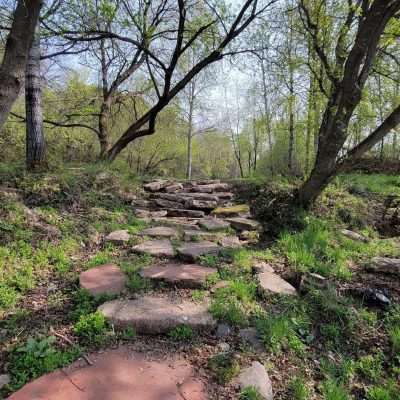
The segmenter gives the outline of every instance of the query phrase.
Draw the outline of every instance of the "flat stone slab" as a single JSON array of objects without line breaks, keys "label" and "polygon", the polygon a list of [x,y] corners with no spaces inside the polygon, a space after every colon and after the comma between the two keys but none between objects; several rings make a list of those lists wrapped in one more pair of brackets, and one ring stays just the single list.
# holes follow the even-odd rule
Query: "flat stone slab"
[{"label": "flat stone slab", "polygon": [[270,292],[279,294],[292,295],[296,295],[297,293],[296,289],[290,284],[275,273],[266,271],[267,272],[259,273],[257,276],[259,282],[259,286],[262,291],[267,293]]},{"label": "flat stone slab", "polygon": [[180,287],[189,288],[202,288],[206,283],[207,277],[218,272],[216,269],[194,264],[188,264],[170,263],[170,264],[150,266],[142,270],[139,274],[144,278],[159,281],[165,281],[171,284],[174,284]]},{"label": "flat stone slab", "polygon": [[265,368],[260,362],[254,361],[251,366],[243,370],[240,374],[238,378],[239,383],[242,390],[246,388],[251,387],[256,389],[263,400],[273,400],[273,396],[272,385],[271,381]]},{"label": "flat stone slab", "polygon": [[147,254],[155,256],[166,257],[173,257],[175,253],[171,243],[167,238],[163,240],[153,240],[144,242],[140,244],[134,246],[133,249],[136,253]]},{"label": "flat stone slab", "polygon": [[159,181],[155,181],[148,183],[143,186],[146,191],[155,192],[161,190],[170,185],[171,185],[171,182],[164,180],[157,180]]},{"label": "flat stone slab", "polygon": [[228,206],[224,207],[219,207],[213,210],[212,214],[221,216],[230,217],[235,217],[241,215],[239,214],[247,213],[250,211],[249,206],[245,204],[241,204],[241,205]]},{"label": "flat stone slab", "polygon": [[225,248],[238,248],[242,246],[242,244],[239,239],[238,237],[234,236],[224,236],[226,237],[222,237],[220,241],[221,246]]},{"label": "flat stone slab", "polygon": [[118,230],[112,232],[105,237],[105,241],[108,242],[110,242],[116,244],[123,244],[129,241],[130,239],[130,235],[127,230]]},{"label": "flat stone slab", "polygon": [[200,256],[208,254],[216,255],[220,252],[222,248],[216,244],[212,242],[208,241],[202,241],[198,242],[188,242],[182,246],[177,249],[178,253],[184,258],[192,260],[196,260]]},{"label": "flat stone slab", "polygon": [[344,229],[341,232],[344,236],[352,240],[363,242],[365,243],[369,241],[370,240],[366,237],[356,232],[350,230]]},{"label": "flat stone slab", "polygon": [[118,266],[113,264],[105,264],[88,270],[81,273],[79,279],[80,287],[89,291],[92,295],[111,294],[118,294],[124,290],[127,279],[126,275],[122,272]]},{"label": "flat stone slab", "polygon": [[223,230],[229,228],[230,224],[226,221],[215,218],[205,218],[201,220],[200,220],[198,224],[203,228],[210,231],[214,231]]},{"label": "flat stone slab", "polygon": [[148,228],[142,231],[140,234],[144,236],[158,237],[175,238],[179,236],[179,232],[175,229],[170,227],[160,226],[161,227],[156,227]]},{"label": "flat stone slab", "polygon": [[182,324],[187,325],[197,330],[207,330],[214,327],[216,323],[209,312],[206,304],[199,304],[185,300],[174,302],[169,298],[149,295],[133,300],[114,300],[101,305],[98,309],[109,321],[119,327],[133,327],[138,333],[153,334],[160,334],[169,332],[172,329]]},{"label": "flat stone slab", "polygon": [[259,222],[256,221],[251,219],[238,217],[234,217],[236,218],[227,218],[226,221],[230,223],[230,224],[233,228],[241,231],[244,230],[250,231],[253,230],[257,230],[261,227],[260,226]]},{"label": "flat stone slab", "polygon": [[387,274],[392,274],[400,276],[400,258],[377,257],[373,257],[370,263],[370,264],[367,265],[367,269],[370,271]]},{"label": "flat stone slab", "polygon": [[101,354],[96,353],[88,355],[94,365],[88,366],[79,361],[68,367],[43,376],[22,388],[11,396],[8,400],[145,400],[208,400],[204,385],[200,378],[196,378],[196,371],[185,359],[171,358],[160,360],[150,360],[142,353],[133,352],[128,348],[122,347],[115,350],[109,350]]},{"label": "flat stone slab", "polygon": [[217,237],[215,233],[198,230],[194,229],[195,230],[189,229],[191,230],[185,230],[184,233],[184,237],[185,241],[192,241],[197,239],[208,240],[213,240]]},{"label": "flat stone slab", "polygon": [[174,208],[169,208],[165,211],[167,211],[167,216],[172,217],[179,217],[198,218],[203,218],[205,215],[204,211],[200,210],[193,210]]}]

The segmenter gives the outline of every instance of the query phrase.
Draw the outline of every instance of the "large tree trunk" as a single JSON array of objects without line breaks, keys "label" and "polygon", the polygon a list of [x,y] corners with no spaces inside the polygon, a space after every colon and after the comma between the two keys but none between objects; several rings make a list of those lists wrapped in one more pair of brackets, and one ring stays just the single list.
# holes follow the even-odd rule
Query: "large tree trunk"
[{"label": "large tree trunk", "polygon": [[194,101],[194,83],[192,83],[189,100],[189,112],[188,121],[187,144],[187,163],[186,178],[191,181],[192,175],[192,149],[193,127],[193,123]]},{"label": "large tree trunk", "polygon": [[42,167],[45,162],[45,140],[43,130],[43,122],[42,99],[41,87],[40,68],[40,34],[38,27],[29,52],[26,70],[25,92],[26,114],[26,165],[28,170],[33,170]]},{"label": "large tree trunk", "polygon": [[24,83],[26,65],[28,54],[33,38],[38,19],[41,6],[41,0],[18,0],[16,9],[14,13],[13,21],[10,32],[7,39],[3,61],[0,70],[0,130],[1,130],[7,118],[13,104],[17,98]]}]

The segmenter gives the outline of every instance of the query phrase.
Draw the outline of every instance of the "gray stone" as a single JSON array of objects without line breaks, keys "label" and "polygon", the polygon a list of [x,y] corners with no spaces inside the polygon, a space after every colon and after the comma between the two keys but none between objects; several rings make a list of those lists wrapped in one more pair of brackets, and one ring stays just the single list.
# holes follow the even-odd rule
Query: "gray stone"
[{"label": "gray stone", "polygon": [[205,200],[214,201],[218,202],[219,201],[219,197],[218,194],[200,193],[182,192],[178,194],[187,200],[189,198]]},{"label": "gray stone", "polygon": [[391,274],[395,275],[400,276],[400,258],[376,257],[374,257],[371,261],[371,263],[367,265],[367,269],[370,271],[387,274]]},{"label": "gray stone", "polygon": [[222,281],[218,281],[210,290],[213,294],[214,293],[218,290],[229,286],[230,285],[229,281],[221,280]]},{"label": "gray stone", "polygon": [[195,209],[206,210],[210,210],[214,209],[218,205],[217,201],[203,200],[199,199],[195,199],[191,198],[193,199],[188,199],[185,203],[185,207],[191,209],[191,208]]},{"label": "gray stone", "polygon": [[0,389],[1,389],[5,386],[9,384],[11,380],[10,376],[7,374],[3,374],[1,375],[0,376]]},{"label": "gray stone", "polygon": [[308,272],[304,274],[303,275],[300,282],[300,291],[303,292],[307,292],[311,290],[318,289],[326,289],[329,285],[329,281],[324,277],[318,274]]},{"label": "gray stone", "polygon": [[223,220],[215,218],[205,218],[199,221],[199,226],[210,231],[215,231],[227,229],[227,228],[231,225]]},{"label": "gray stone", "polygon": [[255,261],[252,266],[253,272],[257,273],[261,273],[266,272],[274,273],[274,270],[272,266],[264,261]]},{"label": "gray stone", "polygon": [[129,241],[130,240],[130,236],[127,230],[117,230],[119,231],[114,231],[109,234],[105,237],[105,241],[108,242],[110,242],[116,244],[123,244]]},{"label": "gray stone", "polygon": [[174,257],[174,250],[170,241],[166,239],[164,240],[157,240],[147,241],[137,245],[133,247],[133,250],[138,253],[147,254],[155,256],[164,257]]},{"label": "gray stone", "polygon": [[256,389],[264,400],[273,400],[272,384],[268,374],[265,368],[262,364],[255,360],[251,365],[251,366],[242,371],[239,376],[238,379],[241,389],[244,390],[245,388],[252,387]]},{"label": "gray stone", "polygon": [[137,199],[133,201],[132,204],[137,207],[146,208],[150,206],[150,202],[147,200],[141,199]]},{"label": "gray stone", "polygon": [[200,228],[197,226],[197,222],[196,218],[195,220],[183,217],[162,217],[160,218],[155,218],[154,217],[153,222],[167,226],[177,227],[187,229],[192,231],[194,230],[198,230],[199,232]]},{"label": "gray stone", "polygon": [[144,269],[139,274],[144,278],[159,281],[165,281],[171,284],[186,288],[199,288],[204,287],[207,281],[207,277],[218,272],[216,269],[194,264],[188,264],[170,263],[168,264],[151,266]]},{"label": "gray stone", "polygon": [[231,327],[228,325],[223,323],[219,323],[217,328],[216,335],[217,338],[224,338],[231,335],[232,331]]},{"label": "gray stone", "polygon": [[81,273],[79,278],[80,286],[81,288],[89,291],[92,295],[113,294],[120,294],[124,289],[126,284],[127,278],[117,265],[111,264],[105,264],[88,270]]},{"label": "gray stone", "polygon": [[192,188],[193,193],[194,192],[207,193],[220,192],[228,192],[230,188],[229,184],[223,183],[213,183],[211,184],[201,185],[197,185]]},{"label": "gray stone", "polygon": [[265,293],[271,292],[273,293],[289,295],[296,295],[297,293],[296,289],[286,281],[278,275],[274,273],[268,272],[264,272],[257,275],[258,280],[260,289]]},{"label": "gray stone", "polygon": [[179,209],[184,208],[183,204],[180,203],[175,201],[172,201],[158,198],[154,200],[155,204],[160,207],[170,209],[168,208],[175,209]]},{"label": "gray stone", "polygon": [[202,230],[191,230],[193,229],[184,231],[184,237],[185,241],[192,241],[196,239],[208,240],[212,240],[216,239],[216,235],[214,233],[201,231]]},{"label": "gray stone", "polygon": [[249,231],[253,230],[257,230],[260,228],[260,224],[256,221],[251,219],[238,217],[234,217],[236,218],[227,218],[226,221],[230,223],[230,224],[233,228],[241,231],[245,230]]},{"label": "gray stone", "polygon": [[159,237],[173,238],[177,238],[179,235],[178,231],[175,229],[170,227],[166,227],[160,226],[161,227],[156,227],[148,228],[142,231],[140,234],[144,236]]},{"label": "gray stone", "polygon": [[260,352],[265,352],[265,347],[263,343],[258,334],[257,330],[255,328],[249,327],[251,328],[246,328],[239,330],[239,336],[242,340],[244,342],[252,347],[256,350]]},{"label": "gray stone", "polygon": [[157,334],[165,333],[178,326],[183,324],[199,330],[210,330],[217,324],[207,310],[207,304],[197,304],[186,300],[177,302],[173,301],[166,297],[152,296],[148,295],[134,300],[114,300],[101,305],[98,309],[110,322],[119,327],[133,327],[138,333]]},{"label": "gray stone", "polygon": [[179,247],[177,250],[180,256],[186,259],[192,260],[196,260],[200,256],[209,254],[213,255],[217,255],[221,251],[221,247],[212,242],[206,241],[199,242],[189,242]]},{"label": "gray stone", "polygon": [[357,241],[363,242],[365,243],[369,241],[370,240],[366,237],[358,233],[351,231],[352,230],[343,229],[341,232],[343,235],[350,239]]},{"label": "gray stone", "polygon": [[225,248],[238,248],[242,246],[242,244],[238,238],[239,237],[233,236],[224,236],[226,237],[222,237],[222,238],[220,241],[221,246]]},{"label": "gray stone", "polygon": [[220,352],[225,353],[229,352],[230,350],[230,346],[229,344],[225,342],[220,342],[222,343],[218,343],[217,347]]},{"label": "gray stone", "polygon": [[171,217],[180,217],[197,218],[201,218],[205,216],[205,215],[204,211],[198,210],[176,209],[178,208],[169,208],[167,211],[167,215]]}]

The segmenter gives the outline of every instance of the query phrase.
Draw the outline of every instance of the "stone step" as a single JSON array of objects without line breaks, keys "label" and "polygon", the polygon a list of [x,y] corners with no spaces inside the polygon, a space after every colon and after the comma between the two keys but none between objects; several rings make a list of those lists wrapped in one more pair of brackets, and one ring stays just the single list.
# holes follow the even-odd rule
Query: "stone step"
[{"label": "stone step", "polygon": [[182,217],[197,218],[201,218],[205,216],[205,215],[204,211],[200,210],[177,209],[175,208],[168,208],[166,210],[167,212],[167,216],[172,217]]},{"label": "stone step", "polygon": [[223,220],[215,218],[204,218],[198,222],[199,226],[207,230],[212,231],[224,230],[230,227],[229,223]]},{"label": "stone step", "polygon": [[221,252],[222,248],[216,244],[212,242],[208,241],[203,241],[199,242],[189,242],[177,248],[177,252],[182,258],[194,261],[198,259],[201,255],[217,255]]},{"label": "stone step", "polygon": [[133,251],[142,254],[148,254],[153,256],[164,257],[173,257],[175,254],[173,247],[169,239],[163,240],[156,240],[146,241],[133,247]]},{"label": "stone step", "polygon": [[178,238],[179,236],[179,232],[175,229],[170,227],[161,226],[157,227],[154,227],[145,229],[139,233],[142,236],[158,237],[173,238]]},{"label": "stone step", "polygon": [[105,241],[111,243],[119,245],[123,244],[129,241],[130,240],[130,236],[127,230],[117,230],[119,231],[114,231],[110,233],[105,237]]},{"label": "stone step", "polygon": [[179,227],[186,229],[195,230],[200,230],[200,228],[197,224],[197,222],[201,219],[197,218],[175,217],[163,217],[159,218],[153,218],[152,221],[153,222],[164,225],[168,226]]},{"label": "stone step", "polygon": [[297,295],[297,290],[293,286],[283,279],[278,275],[273,272],[266,272],[261,273],[257,274],[258,281],[260,290],[265,294],[272,293],[290,295]]},{"label": "stone step", "polygon": [[210,211],[214,209],[218,206],[218,201],[205,200],[197,199],[188,199],[185,204],[185,207],[189,209],[193,209],[206,210]]},{"label": "stone step", "polygon": [[184,233],[184,240],[187,241],[193,241],[197,239],[208,240],[212,241],[217,239],[218,235],[214,233],[210,232],[207,232],[199,230],[193,229],[195,230],[189,229],[191,230],[185,230]]},{"label": "stone step", "polygon": [[126,275],[122,272],[118,266],[113,264],[105,264],[85,271],[80,274],[79,279],[80,287],[90,292],[93,296],[107,294],[112,295],[121,293],[124,289],[127,281]]},{"label": "stone step", "polygon": [[234,218],[227,218],[226,221],[229,222],[232,227],[237,230],[241,231],[248,230],[246,231],[256,230],[260,229],[260,223],[254,220],[246,218],[236,217]]},{"label": "stone step", "polygon": [[222,217],[235,217],[242,216],[242,214],[248,214],[250,210],[248,205],[244,204],[239,204],[241,205],[236,205],[228,207],[219,207],[213,210],[211,214]]},{"label": "stone step", "polygon": [[147,267],[140,272],[140,275],[144,278],[150,279],[156,281],[163,281],[184,288],[200,288],[204,287],[207,281],[207,277],[218,272],[216,269],[194,264],[190,264],[168,263],[169,264],[152,265],[154,266]]},{"label": "stone step", "polygon": [[224,192],[229,192],[230,188],[231,188],[229,184],[223,183],[212,183],[214,184],[200,185],[196,185],[192,187],[190,191],[193,192],[203,193]]},{"label": "stone step", "polygon": [[147,295],[140,298],[132,300],[116,300],[104,303],[97,309],[112,323],[118,327],[133,327],[137,333],[158,334],[166,333],[177,326],[186,325],[196,330],[210,330],[216,326],[216,322],[209,313],[207,304],[198,304],[187,300],[175,301],[165,297]]}]

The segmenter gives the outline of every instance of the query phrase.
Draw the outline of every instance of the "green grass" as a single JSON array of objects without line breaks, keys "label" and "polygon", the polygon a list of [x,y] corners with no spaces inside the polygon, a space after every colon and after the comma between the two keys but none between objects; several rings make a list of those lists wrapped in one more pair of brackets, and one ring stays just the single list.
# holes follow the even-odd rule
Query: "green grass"
[{"label": "green grass", "polygon": [[355,173],[353,174],[349,174],[343,175],[338,178],[338,181],[346,186],[350,191],[361,192],[368,192],[376,194],[385,195],[395,194],[400,195],[400,177],[395,175],[373,174],[360,174]]},{"label": "green grass", "polygon": [[179,325],[168,332],[168,336],[175,341],[180,342],[187,342],[192,340],[195,334],[195,333],[191,327],[186,325]]},{"label": "green grass", "polygon": [[263,400],[264,398],[259,392],[256,388],[252,387],[247,387],[241,392],[239,396],[239,400]]},{"label": "green grass", "polygon": [[104,343],[105,339],[105,334],[107,330],[107,323],[105,318],[103,314],[97,311],[89,314],[82,315],[74,326],[73,330],[76,336],[85,344],[99,344]]},{"label": "green grass", "polygon": [[233,353],[221,353],[211,358],[208,363],[208,366],[214,374],[218,383],[222,385],[226,384],[234,378],[240,371],[240,367],[238,362]]},{"label": "green grass", "polygon": [[310,395],[310,391],[305,382],[303,378],[299,376],[295,377],[291,381],[289,386],[292,397],[293,400],[308,400]]}]

